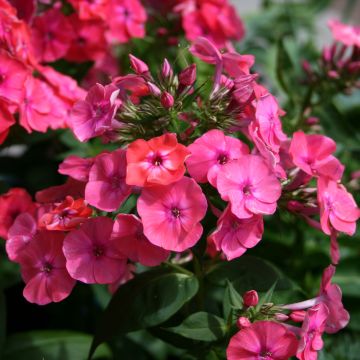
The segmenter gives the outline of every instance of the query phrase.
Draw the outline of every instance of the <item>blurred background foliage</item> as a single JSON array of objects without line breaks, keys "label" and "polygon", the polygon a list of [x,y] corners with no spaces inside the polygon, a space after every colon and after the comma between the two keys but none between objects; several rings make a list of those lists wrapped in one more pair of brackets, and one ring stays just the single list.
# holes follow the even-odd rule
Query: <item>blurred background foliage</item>
[{"label": "blurred background foliage", "polygon": [[[1,242],[0,257],[0,349],[6,340],[2,358],[7,360],[40,359],[39,354],[46,360],[77,360],[85,359],[101,313],[111,299],[105,287],[78,284],[69,298],[61,303],[42,307],[27,303],[22,294],[23,285],[20,278],[18,266],[7,259]],[[209,295],[205,308],[212,313],[221,315],[224,289],[224,277],[228,277],[239,293],[254,288],[265,293],[278,279],[273,298],[274,302],[300,301],[317,294],[323,269],[329,264],[329,238],[281,209],[274,216],[266,220],[264,238],[257,247],[247,253],[265,260],[254,265],[244,257],[245,265],[232,264],[205,279],[205,287]],[[303,109],[303,101],[308,90],[301,64],[305,59],[315,67],[322,51],[316,39],[317,18],[332,5],[330,0],[285,1],[279,2],[264,0],[260,11],[243,17],[247,30],[246,39],[237,46],[239,53],[250,53],[256,56],[255,71],[261,75],[261,82],[277,96],[287,114],[283,118],[283,128],[289,132],[296,128],[296,119]],[[56,172],[58,164],[67,155],[93,156],[103,150],[103,145],[96,140],[82,145],[68,131],[50,131],[45,134],[33,133],[29,135],[18,126],[0,148],[0,191],[4,192],[13,186],[24,187],[32,194],[41,189],[64,182],[64,178]],[[318,101],[310,116],[318,116],[323,133],[333,138],[338,145],[337,157],[346,165],[344,184],[348,185],[359,203],[359,183],[351,180],[350,173],[360,169],[360,90],[347,94],[318,93]],[[338,334],[325,337],[326,346],[320,357],[321,360],[345,360],[360,359],[360,231],[353,237],[341,236],[339,240],[342,257],[334,279],[342,288],[344,305],[351,315],[350,325]],[[103,358],[148,360],[177,359],[221,359],[225,355],[215,346],[210,348],[202,341],[193,341],[179,335],[169,335],[155,329],[150,331],[140,330],[124,336],[119,336],[107,346],[100,347],[95,358]],[[188,61],[193,61],[187,51],[187,44],[183,41],[180,46],[171,48],[159,45],[149,28],[147,38],[119,48],[120,67],[125,74],[129,69],[127,55],[129,51],[140,58],[146,59],[152,69],[158,69],[163,56],[180,69]],[[89,64],[76,65],[66,62],[59,62],[54,65],[59,70],[81,79]],[[211,75],[212,68],[199,63],[199,83]],[[345,20],[356,5],[356,1],[348,1],[341,19]],[[167,327],[180,323],[176,318],[168,320]],[[253,275],[244,282],[244,277],[253,271]],[[180,341],[182,345],[178,348],[171,345]],[[200,350],[201,355],[195,351],[191,354],[187,349]],[[239,271],[238,265],[244,267],[244,272]]]}]

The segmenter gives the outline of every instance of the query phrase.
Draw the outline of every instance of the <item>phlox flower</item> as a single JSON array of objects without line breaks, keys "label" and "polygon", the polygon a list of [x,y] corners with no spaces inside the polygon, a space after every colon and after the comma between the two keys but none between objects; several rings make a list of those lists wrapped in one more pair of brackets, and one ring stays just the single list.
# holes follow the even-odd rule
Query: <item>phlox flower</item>
[{"label": "phlox flower", "polygon": [[29,74],[29,70],[23,63],[12,56],[6,51],[0,48],[0,61],[1,65],[0,72],[0,97],[10,102],[18,104],[23,100],[24,96],[24,85],[27,78]]},{"label": "phlox flower", "polygon": [[226,352],[228,360],[257,360],[261,359],[268,360],[287,360],[296,354],[298,343],[296,336],[283,325],[272,321],[258,321],[242,329],[231,338]]},{"label": "phlox flower", "polygon": [[65,267],[65,258],[62,251],[63,239],[63,234],[59,232],[54,232],[43,230],[36,234],[27,246],[25,251],[23,251],[17,261],[20,263],[22,277],[26,285],[23,292],[24,297],[30,302],[40,305],[45,305],[51,302],[59,302],[66,298],[71,292],[75,284],[75,280],[71,278]]},{"label": "phlox flower", "polygon": [[11,188],[7,193],[0,195],[0,237],[6,239],[9,228],[12,226],[17,216],[22,213],[27,212],[31,214],[35,214],[36,204],[32,200],[30,195],[25,189],[21,188]]},{"label": "phlox flower", "polygon": [[58,172],[63,175],[67,175],[76,180],[80,181],[87,182],[89,178],[89,173],[92,166],[94,162],[94,158],[82,158],[75,155],[69,155],[59,166]]},{"label": "phlox flower", "polygon": [[230,201],[232,213],[240,219],[245,219],[250,218],[255,214],[272,214],[276,211],[277,201],[281,194],[281,186],[279,181],[269,168],[261,157],[256,155],[245,155],[239,160],[235,160],[223,166],[221,171],[218,175],[217,182],[217,187],[223,200]]},{"label": "phlox flower", "polygon": [[321,350],[323,347],[322,333],[324,332],[326,321],[329,314],[329,311],[327,307],[324,303],[320,303],[309,309],[306,313],[302,326],[300,336],[301,336],[299,346],[297,353],[297,358],[301,360],[317,360],[317,352]]},{"label": "phlox flower", "polygon": [[342,23],[335,19],[331,19],[333,20],[329,20],[328,25],[331,31],[332,31],[332,35],[335,40],[340,42],[348,46],[356,46],[360,49],[360,26],[353,26],[346,24]]},{"label": "phlox flower", "polygon": [[4,142],[8,135],[10,127],[15,124],[15,120],[13,116],[8,109],[8,108],[5,103],[0,100],[0,145]]},{"label": "phlox flower", "polygon": [[126,152],[127,163],[126,178],[126,183],[130,185],[135,185],[145,187],[156,185],[167,185],[177,181],[182,178],[185,172],[185,167],[184,162],[186,158],[190,153],[188,149],[183,145],[178,143],[176,138],[176,134],[169,133],[153,138],[148,141],[141,139],[136,140],[129,145]]},{"label": "phlox flower", "polygon": [[216,187],[218,173],[224,165],[249,153],[249,147],[236,138],[224,135],[222,131],[215,129],[207,132],[197,139],[188,148],[192,155],[186,159],[186,165],[190,175],[198,182],[203,183],[209,181],[212,185]]},{"label": "phlox flower", "polygon": [[107,0],[69,0],[69,3],[73,6],[81,20],[90,20],[102,18],[100,19],[106,19],[107,9],[109,1]]},{"label": "phlox flower", "polygon": [[356,204],[352,195],[346,190],[344,186],[331,179],[320,177],[318,180],[318,201],[320,209],[320,221],[322,230],[329,236],[332,232],[332,228],[340,232],[343,232],[349,235],[353,235],[356,230],[356,222],[360,216],[360,211]]},{"label": "phlox flower", "polygon": [[137,203],[137,209],[143,223],[144,231],[144,235],[148,238],[150,242],[165,249],[180,252],[192,247],[199,240],[203,230],[200,221],[205,216],[207,208],[207,201],[198,184],[192,179],[184,176],[181,180],[166,186],[155,186],[143,189]]},{"label": "phlox flower", "polygon": [[30,213],[24,212],[17,216],[14,222],[10,228],[8,232],[8,237],[6,243],[6,251],[8,256],[11,261],[16,261],[26,247],[34,237],[37,232],[37,224],[35,219]]},{"label": "phlox flower", "polygon": [[75,228],[82,223],[89,217],[92,215],[92,209],[85,204],[84,199],[79,198],[75,200],[70,196],[66,196],[65,200],[63,202],[55,204],[55,207],[51,211],[46,213],[42,215],[39,221],[40,226],[44,227],[48,230],[52,230],[67,231]]},{"label": "phlox flower", "polygon": [[242,256],[248,249],[257,245],[260,240],[261,240],[264,228],[263,219],[261,215],[253,215],[252,217],[245,219],[240,219],[231,213],[229,205],[218,220],[217,227],[213,233],[209,236],[215,244],[218,251],[223,251],[227,259],[230,260]]},{"label": "phlox flower", "polygon": [[325,136],[316,134],[306,135],[301,131],[293,133],[293,137],[290,145],[289,152],[295,165],[308,174],[316,177],[325,176],[335,180],[341,179],[345,167],[332,155],[336,149],[336,143],[331,139]]},{"label": "phlox flower", "polygon": [[111,153],[103,153],[97,156],[91,169],[89,175],[89,180],[85,189],[85,200],[90,204],[101,210],[108,211],[116,211],[119,207],[131,193],[131,187],[125,182],[126,170],[126,153],[124,149],[119,149]]},{"label": "phlox flower", "polygon": [[145,266],[157,266],[168,258],[170,252],[160,247],[153,245],[145,236],[143,232],[143,227],[140,219],[134,215],[130,214],[119,214],[116,218],[114,224],[112,238],[116,238],[118,243],[118,247],[122,253],[126,255],[131,261],[140,263]]},{"label": "phlox flower", "polygon": [[66,267],[70,274],[73,278],[86,283],[111,284],[118,280],[126,270],[127,259],[119,248],[119,240],[115,238],[111,238],[113,227],[113,222],[110,218],[104,217],[96,217],[88,220],[76,230],[71,231],[65,238],[63,247],[63,251],[66,258]]},{"label": "phlox flower", "polygon": [[70,121],[71,121],[71,126],[77,138],[83,142],[87,141],[91,138],[103,134],[105,131],[110,129],[112,120],[114,118],[117,107],[116,101],[115,101],[120,91],[113,85],[109,85],[103,86],[99,84],[95,84],[89,91],[85,99],[77,102],[73,108]]}]

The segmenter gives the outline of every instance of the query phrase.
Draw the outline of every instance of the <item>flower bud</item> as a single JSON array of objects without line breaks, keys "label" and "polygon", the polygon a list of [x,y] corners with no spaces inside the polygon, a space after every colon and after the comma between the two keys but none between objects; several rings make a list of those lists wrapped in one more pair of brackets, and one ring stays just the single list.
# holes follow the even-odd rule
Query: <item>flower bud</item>
[{"label": "flower bud", "polygon": [[180,72],[179,77],[179,81],[181,85],[188,86],[192,86],[194,83],[196,79],[196,64],[193,64],[191,65]]},{"label": "flower bud", "polygon": [[251,326],[251,323],[249,319],[245,317],[241,317],[237,320],[236,324],[239,329],[247,328],[247,327]]},{"label": "flower bud", "polygon": [[145,74],[149,72],[149,69],[146,63],[141,60],[130,54],[129,56],[130,60],[130,64],[132,68],[137,75],[141,75]]},{"label": "flower bud", "polygon": [[147,83],[150,93],[153,95],[159,97],[161,94],[161,90],[154,84],[150,82]]},{"label": "flower bud", "polygon": [[287,321],[289,318],[290,317],[282,313],[275,313],[275,319],[278,321]]},{"label": "flower bud", "polygon": [[247,291],[243,296],[244,305],[248,307],[252,306],[256,306],[257,305],[259,300],[258,295],[258,293],[254,290],[249,290],[251,291]]},{"label": "flower bud", "polygon": [[174,104],[174,100],[173,96],[169,93],[165,91],[165,92],[162,93],[161,98],[161,103],[163,107],[167,109],[172,107]]},{"label": "flower bud", "polygon": [[319,124],[319,118],[317,117],[310,117],[306,119],[306,124],[311,126],[314,125]]},{"label": "flower bud", "polygon": [[289,316],[290,319],[295,322],[303,322],[304,319],[306,314],[306,311],[302,310],[294,310]]},{"label": "flower bud", "polygon": [[161,74],[164,79],[166,79],[172,76],[173,72],[171,66],[166,58],[165,58],[163,63],[162,65]]}]

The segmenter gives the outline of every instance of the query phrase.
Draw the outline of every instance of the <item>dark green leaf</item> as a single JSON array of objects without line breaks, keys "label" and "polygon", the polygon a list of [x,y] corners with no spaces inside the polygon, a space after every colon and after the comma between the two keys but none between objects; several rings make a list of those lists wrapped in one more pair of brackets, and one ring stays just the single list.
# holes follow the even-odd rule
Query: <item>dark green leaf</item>
[{"label": "dark green leaf", "polygon": [[221,339],[225,335],[226,331],[226,325],[224,321],[220,318],[212,314],[204,312],[199,312],[189,316],[189,317],[182,322],[179,326],[170,328],[166,328],[166,330],[194,340],[205,341],[209,342],[214,341]]},{"label": "dark green leaf", "polygon": [[243,305],[243,301],[242,296],[238,293],[234,287],[231,282],[228,281],[227,284],[224,295],[223,308],[225,318],[228,318],[230,313],[232,309],[241,309]]},{"label": "dark green leaf", "polygon": [[118,289],[104,313],[95,334],[92,346],[91,354],[99,344],[110,339],[117,334],[124,334],[128,332],[155,326],[164,322],[177,312],[181,307],[197,293],[198,287],[198,282],[195,276],[182,273],[173,272],[167,269],[154,269],[154,270],[142,273]]}]

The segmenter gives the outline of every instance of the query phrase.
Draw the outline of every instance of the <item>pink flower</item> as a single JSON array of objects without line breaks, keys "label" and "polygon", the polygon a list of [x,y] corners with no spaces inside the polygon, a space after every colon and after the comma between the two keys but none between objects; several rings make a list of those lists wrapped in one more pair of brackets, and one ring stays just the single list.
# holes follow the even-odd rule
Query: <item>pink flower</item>
[{"label": "pink flower", "polygon": [[242,329],[230,339],[230,342],[226,352],[228,360],[257,360],[261,359],[276,360],[286,360],[295,355],[298,347],[298,342],[294,334],[291,332],[284,326],[278,323],[270,321],[257,321],[250,326]]},{"label": "pink flower", "polygon": [[76,180],[80,181],[87,182],[89,178],[89,173],[92,166],[94,162],[94,158],[83,158],[73,155],[69,155],[59,166],[58,172],[63,175],[67,175]]},{"label": "pink flower", "polygon": [[120,91],[113,85],[106,85],[105,87],[100,84],[95,84],[89,91],[85,99],[76,103],[72,111],[71,120],[71,124],[76,137],[83,142],[88,140],[93,137],[100,135],[111,128],[111,123],[117,108],[116,101],[115,101]]},{"label": "pink flower", "polygon": [[18,215],[22,213],[27,212],[33,215],[36,209],[36,205],[33,202],[31,197],[25,189],[19,188],[11,188],[7,193],[0,195],[0,237],[6,239],[8,231],[13,224]]},{"label": "pink flower", "polygon": [[323,302],[327,307],[329,311],[325,326],[325,332],[330,334],[335,333],[345,327],[348,323],[350,318],[349,313],[345,309],[342,303],[342,293],[340,287],[336,284],[332,284],[331,281],[336,269],[333,265],[329,265],[324,271],[321,284],[319,298],[319,302]]},{"label": "pink flower", "polygon": [[199,239],[202,233],[203,229],[199,222],[205,216],[207,207],[207,201],[198,184],[192,179],[184,177],[180,180],[167,186],[155,186],[148,188],[144,188],[138,200],[137,207],[138,212],[143,222],[145,236],[149,239],[150,242],[165,249],[180,252],[192,247]]},{"label": "pink flower", "polygon": [[335,19],[328,21],[328,25],[332,32],[333,37],[335,40],[340,42],[348,46],[356,46],[360,48],[360,26],[353,26],[346,24],[342,23],[339,21]]},{"label": "pink flower", "polygon": [[118,249],[132,261],[137,262],[145,266],[156,266],[158,265],[167,259],[170,253],[162,248],[154,245],[144,236],[142,223],[139,218],[131,214],[120,214],[116,217],[112,237],[118,241]]},{"label": "pink flower", "polygon": [[247,291],[243,296],[244,305],[248,307],[252,306],[256,306],[258,304],[259,300],[258,294],[257,291],[253,290],[249,290],[251,291]]},{"label": "pink flower", "polygon": [[309,309],[306,314],[303,323],[301,331],[301,337],[297,354],[297,358],[301,360],[317,360],[317,352],[321,350],[323,347],[322,333],[324,332],[326,321],[329,314],[329,311],[326,305],[321,303]]},{"label": "pink flower", "polygon": [[109,31],[107,35],[108,41],[112,42],[116,41],[122,43],[126,43],[132,38],[143,38],[145,35],[145,23],[147,19],[146,11],[138,0],[110,0],[108,10]]},{"label": "pink flower", "polygon": [[102,18],[100,19],[106,19],[108,0],[69,0],[69,3],[73,6],[81,20],[90,20]]},{"label": "pink flower", "polygon": [[90,204],[104,211],[116,211],[119,207],[131,193],[131,187],[127,185],[125,181],[126,171],[126,153],[124,149],[119,149],[111,153],[103,153],[97,156],[89,174],[89,181],[86,186],[85,191],[85,199]]},{"label": "pink flower", "polygon": [[261,215],[254,215],[247,219],[240,219],[233,215],[229,206],[228,206],[218,220],[216,229],[209,237],[215,244],[217,250],[223,252],[229,261],[242,255],[249,249],[257,245],[260,240],[261,240],[264,228],[263,219]]},{"label": "pink flower", "polygon": [[357,206],[353,197],[350,193],[346,191],[345,187],[337,182],[327,178],[320,177],[318,180],[318,201],[320,209],[320,216],[321,228],[327,235],[331,235],[332,231],[332,228],[338,231],[343,232],[349,235],[353,235],[356,230],[356,222],[360,215],[360,211]]},{"label": "pink flower", "polygon": [[127,260],[125,256],[121,251],[119,247],[119,240],[111,238],[113,226],[113,222],[110,218],[99,216],[101,217],[92,218],[88,220],[77,230],[71,231],[66,237],[64,241],[63,251],[66,258],[66,267],[70,274],[73,278],[86,283],[111,284],[118,280],[125,271]]},{"label": "pink flower", "polygon": [[240,158],[249,153],[249,147],[236,138],[224,135],[222,131],[214,129],[207,132],[197,139],[188,148],[192,155],[186,159],[186,165],[190,174],[197,182],[204,183],[208,181],[214,186],[216,187],[218,175],[224,165],[232,161]]},{"label": "pink flower", "polygon": [[250,75],[250,68],[254,65],[255,61],[255,57],[252,55],[241,55],[235,52],[230,52],[222,55],[223,62],[225,71],[232,77],[237,78],[246,75]]},{"label": "pink flower", "polygon": [[65,258],[62,251],[63,239],[63,234],[57,232],[53,232],[42,230],[30,242],[18,260],[20,264],[22,277],[26,284],[23,293],[24,297],[30,302],[43,305],[53,302],[59,302],[66,298],[71,292],[75,284],[75,280],[70,277],[65,267]]},{"label": "pink flower", "polygon": [[73,29],[69,20],[61,11],[61,9],[55,7],[46,11],[39,16],[35,16],[32,26],[32,35],[33,45],[37,59],[41,62],[51,62],[62,58],[67,52],[74,35]]},{"label": "pink flower", "polygon": [[187,149],[184,145],[177,143],[176,134],[168,133],[154,138],[148,141],[141,139],[136,140],[129,145],[126,152],[127,162],[127,166],[126,183],[130,185],[135,185],[145,187],[156,185],[167,185],[177,181],[182,178],[185,172],[184,162],[189,153]]},{"label": "pink flower", "polygon": [[0,145],[4,142],[8,135],[10,127],[15,124],[15,120],[13,116],[9,111],[5,103],[0,101]]},{"label": "pink flower", "polygon": [[18,104],[23,100],[24,96],[24,86],[26,79],[29,75],[29,71],[25,65],[21,62],[10,55],[7,51],[0,49],[0,61],[1,65],[0,72],[0,97],[10,102]]},{"label": "pink flower", "polygon": [[340,180],[344,170],[344,166],[332,155],[336,149],[336,143],[331,139],[322,135],[305,135],[303,132],[299,131],[293,134],[293,139],[292,139],[289,151],[292,157],[294,164],[308,174],[317,177],[322,176],[326,176],[334,180]]},{"label": "pink flower", "polygon": [[9,259],[13,261],[17,261],[19,257],[26,247],[34,237],[37,232],[37,226],[36,222],[34,218],[30,213],[24,212],[17,216],[13,224],[10,228],[8,232],[8,238],[6,242],[6,249]]},{"label": "pink flower", "polygon": [[222,170],[219,174],[217,180],[217,187],[223,200],[230,201],[232,213],[240,219],[245,219],[250,218],[255,214],[272,214],[276,211],[277,201],[281,194],[281,184],[260,156],[252,155],[245,155],[239,160],[235,160],[223,166]]}]

